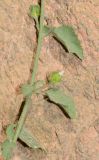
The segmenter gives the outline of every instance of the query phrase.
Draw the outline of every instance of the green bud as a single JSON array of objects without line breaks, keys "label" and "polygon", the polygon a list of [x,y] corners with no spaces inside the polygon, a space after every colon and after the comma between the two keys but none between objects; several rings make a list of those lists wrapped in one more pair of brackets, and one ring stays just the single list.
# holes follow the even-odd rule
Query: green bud
[{"label": "green bud", "polygon": [[56,71],[57,72],[52,72],[48,77],[48,82],[52,84],[56,84],[61,82],[62,80],[62,74],[61,76],[60,72]]},{"label": "green bud", "polygon": [[37,19],[40,15],[40,6],[38,5],[31,5],[30,8],[30,13],[29,14],[32,18]]}]

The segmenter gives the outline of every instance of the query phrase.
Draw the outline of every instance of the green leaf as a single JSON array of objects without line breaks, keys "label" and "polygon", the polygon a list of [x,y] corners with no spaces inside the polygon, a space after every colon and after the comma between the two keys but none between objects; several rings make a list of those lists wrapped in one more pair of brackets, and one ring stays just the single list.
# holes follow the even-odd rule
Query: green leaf
[{"label": "green leaf", "polygon": [[62,74],[61,76],[60,72],[56,71],[57,72],[51,72],[53,73],[49,74],[48,78],[48,82],[52,84],[56,84],[61,82],[62,80]]},{"label": "green leaf", "polygon": [[2,151],[2,155],[4,159],[5,160],[10,160],[12,156],[12,151],[15,146],[15,143],[11,142],[8,140],[6,140],[6,142],[5,140],[1,146]]},{"label": "green leaf", "polygon": [[30,6],[30,10],[29,14],[32,18],[37,19],[40,15],[40,6],[38,5],[32,5]]},{"label": "green leaf", "polygon": [[33,90],[33,86],[32,86],[29,84],[24,84],[23,86],[22,84],[21,90],[24,96],[28,96],[28,95],[32,94]]},{"label": "green leaf", "polygon": [[19,136],[19,139],[24,142],[27,146],[33,149],[40,148],[42,148],[38,141],[37,141],[35,137],[34,137],[28,132],[26,128],[23,127],[23,128]]},{"label": "green leaf", "polygon": [[13,141],[12,140],[14,136],[14,128],[17,126],[14,124],[12,124],[8,126],[6,130],[7,138],[9,141]]},{"label": "green leaf", "polygon": [[65,95],[65,94],[62,90],[56,89],[50,89],[47,91],[47,95],[50,100],[55,103],[61,106],[64,110],[69,116],[71,118],[76,118],[76,112],[75,105],[71,97]]},{"label": "green leaf", "polygon": [[39,90],[43,87],[44,83],[44,81],[43,80],[39,80],[35,82],[34,85],[26,84],[22,85],[21,90],[24,96],[27,96],[32,94],[32,92],[38,93]]},{"label": "green leaf", "polygon": [[12,150],[15,146],[15,143],[12,142],[14,135],[14,128],[17,126],[14,124],[12,124],[8,126],[6,130],[7,138],[8,139],[4,141],[1,146],[2,152],[2,154],[4,158],[4,160],[10,160],[10,159],[12,155]]},{"label": "green leaf", "polygon": [[33,92],[35,92],[35,93],[39,91],[37,90],[40,90],[45,84],[46,83],[42,80],[39,80],[35,82],[33,86]]},{"label": "green leaf", "polygon": [[83,59],[83,52],[82,48],[80,44],[80,42],[77,37],[72,27],[70,26],[66,26],[64,25],[57,28],[54,28],[53,33],[56,38],[67,48],[69,52],[76,54],[80,59]]},{"label": "green leaf", "polygon": [[44,37],[49,35],[51,32],[52,34],[53,28],[48,26],[44,26],[43,29],[43,35]]}]

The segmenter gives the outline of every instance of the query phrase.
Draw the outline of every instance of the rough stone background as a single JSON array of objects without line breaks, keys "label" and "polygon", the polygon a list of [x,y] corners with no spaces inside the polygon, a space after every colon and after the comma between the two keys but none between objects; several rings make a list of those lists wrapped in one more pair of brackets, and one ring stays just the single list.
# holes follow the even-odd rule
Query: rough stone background
[{"label": "rough stone background", "polygon": [[[63,24],[68,24],[73,26],[81,41],[84,52],[84,59],[82,62],[76,57],[67,53],[62,46],[50,37],[45,39],[39,64],[39,69],[37,77],[39,79],[43,79],[48,72],[55,70],[64,70],[64,80],[61,86],[70,94],[74,97],[75,102],[78,114],[78,118],[75,120],[71,120],[65,117],[61,110],[56,106],[40,100],[43,97],[36,97],[32,105],[33,106],[27,118],[26,125],[32,133],[47,150],[47,155],[40,150],[31,150],[19,144],[15,151],[13,160],[61,160],[99,160],[99,29],[99,0],[46,0],[45,10],[46,14],[45,18],[48,24],[56,26]],[[10,123],[15,121],[17,117],[21,102],[22,102],[23,96],[17,93],[17,89],[19,85],[26,82],[30,76],[30,70],[34,54],[33,54],[36,47],[36,39],[35,28],[33,20],[28,17],[28,9],[30,5],[36,2],[36,0],[1,0],[0,3],[0,143],[5,139],[4,128]]]}]

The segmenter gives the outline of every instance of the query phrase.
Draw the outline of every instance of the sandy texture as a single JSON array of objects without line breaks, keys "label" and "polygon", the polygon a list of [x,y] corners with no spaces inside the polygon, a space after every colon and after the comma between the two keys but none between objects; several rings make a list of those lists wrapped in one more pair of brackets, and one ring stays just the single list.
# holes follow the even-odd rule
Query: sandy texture
[{"label": "sandy texture", "polygon": [[[34,136],[36,136],[40,142],[47,150],[47,154],[46,154],[40,150],[30,150],[18,143],[18,146],[15,151],[15,156],[13,160],[27,159],[28,160],[99,160],[99,29],[98,31],[99,25],[99,1],[97,0],[52,0],[46,0],[46,20],[48,24],[56,26],[63,24],[68,24],[73,26],[81,41],[84,52],[84,59],[82,62],[75,56],[67,53],[61,45],[57,41],[50,37],[49,37],[44,40],[44,44],[42,48],[42,54],[39,63],[39,70],[37,75],[37,79],[44,79],[48,72],[56,70],[64,70],[64,79],[61,85],[64,90],[74,98],[78,114],[78,118],[75,120],[71,120],[65,117],[61,110],[56,105],[40,100],[42,97],[37,97],[33,101],[32,108],[27,118],[26,125]],[[5,135],[3,131],[4,127],[10,123],[15,121],[17,117],[21,102],[22,102],[23,96],[17,93],[17,89],[20,84],[25,83],[29,79],[30,75],[31,64],[33,63],[34,52],[36,47],[36,34],[33,20],[28,17],[28,9],[31,4],[37,1],[27,0],[4,0],[0,2],[0,142],[4,141]]]}]

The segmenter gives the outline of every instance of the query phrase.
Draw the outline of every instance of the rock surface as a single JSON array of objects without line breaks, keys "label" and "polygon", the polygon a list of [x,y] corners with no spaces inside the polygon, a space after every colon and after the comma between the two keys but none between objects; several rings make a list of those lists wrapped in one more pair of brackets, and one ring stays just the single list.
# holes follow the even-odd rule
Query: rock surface
[{"label": "rock surface", "polygon": [[[98,12],[99,8],[99,0],[81,0],[83,1],[75,0],[46,0],[46,20],[48,24],[56,26],[63,24],[68,24],[73,26],[81,42],[84,52],[84,59],[82,62],[76,57],[66,52],[62,46],[57,41],[50,37],[45,39],[42,49],[42,54],[39,63],[39,70],[37,75],[37,79],[44,79],[48,72],[58,70],[64,70],[64,79],[62,86],[66,91],[74,97],[75,102],[78,114],[78,118],[75,120],[71,120],[65,117],[59,108],[53,104],[39,100],[43,97],[38,97],[35,101],[26,121],[26,125],[34,136],[36,136],[40,142],[47,150],[47,155],[40,150],[30,150],[18,143],[18,147],[15,152],[15,156],[14,160],[18,159],[39,160],[99,160],[99,29],[99,16]],[[28,80],[30,76],[30,70],[36,46],[36,36],[35,25],[32,19],[29,18],[28,13],[28,9],[31,4],[37,1],[27,0],[4,0],[0,2],[0,143],[4,140],[5,137],[3,132],[3,128],[16,120],[23,97],[17,93],[17,88]]]}]

